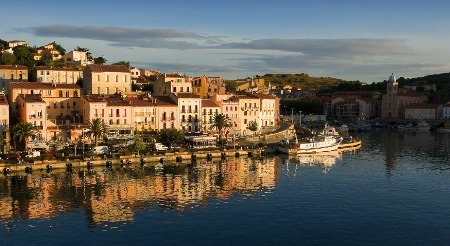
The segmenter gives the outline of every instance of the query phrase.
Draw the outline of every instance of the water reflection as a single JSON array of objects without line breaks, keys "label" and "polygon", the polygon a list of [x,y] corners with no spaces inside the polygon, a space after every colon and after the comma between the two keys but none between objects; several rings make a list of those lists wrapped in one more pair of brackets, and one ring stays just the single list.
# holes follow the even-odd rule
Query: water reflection
[{"label": "water reflection", "polygon": [[255,195],[265,190],[275,187],[279,175],[277,170],[278,158],[270,157],[264,159],[234,158],[223,162],[207,163],[192,165],[167,165],[160,169],[153,167],[130,169],[117,168],[91,171],[83,170],[76,170],[72,172],[56,171],[50,173],[42,172],[36,172],[26,175],[0,176],[0,223],[5,224],[15,221],[33,219],[48,219],[69,211],[75,212],[84,211],[89,222],[93,226],[109,222],[132,222],[135,211],[153,209],[158,211],[173,210],[182,211],[198,205],[206,206],[209,197],[226,199],[236,193],[244,192],[248,195]]}]

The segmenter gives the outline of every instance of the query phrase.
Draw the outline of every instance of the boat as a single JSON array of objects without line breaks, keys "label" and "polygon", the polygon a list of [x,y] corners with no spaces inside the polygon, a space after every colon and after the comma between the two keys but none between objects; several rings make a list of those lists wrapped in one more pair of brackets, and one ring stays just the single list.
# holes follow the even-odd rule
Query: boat
[{"label": "boat", "polygon": [[417,125],[414,126],[415,131],[416,130],[423,131],[430,131],[430,126],[426,121],[420,120],[422,121],[419,121]]},{"label": "boat", "polygon": [[361,147],[362,143],[362,141],[361,140],[357,138],[354,138],[351,136],[343,138],[343,139],[338,148],[340,150],[345,150],[349,148]]},{"label": "boat", "polygon": [[343,139],[335,129],[336,128],[326,125],[324,129],[321,134],[316,134],[300,142],[295,134],[295,145],[292,147],[279,147],[278,150],[279,152],[287,154],[309,154],[325,152],[337,150],[339,146]]},{"label": "boat", "polygon": [[441,127],[443,128],[437,128],[436,131],[439,132],[450,132],[450,128],[445,128]]},{"label": "boat", "polygon": [[340,133],[344,133],[349,131],[349,129],[348,125],[344,124],[338,127],[336,127],[336,130]]},{"label": "boat", "polygon": [[399,130],[406,130],[413,129],[413,125],[412,124],[408,124],[404,125],[403,124],[399,124],[396,128]]},{"label": "boat", "polygon": [[373,128],[383,128],[383,124],[379,123],[380,122],[376,122],[370,126]]}]

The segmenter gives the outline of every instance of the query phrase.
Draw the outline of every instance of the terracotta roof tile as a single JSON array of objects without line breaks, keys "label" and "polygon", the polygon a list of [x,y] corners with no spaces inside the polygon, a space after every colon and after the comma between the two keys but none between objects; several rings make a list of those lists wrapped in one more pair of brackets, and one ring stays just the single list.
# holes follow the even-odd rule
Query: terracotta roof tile
[{"label": "terracotta roof tile", "polygon": [[117,72],[130,73],[130,71],[128,67],[124,65],[104,65],[93,64],[86,66],[93,72]]},{"label": "terracotta roof tile", "polygon": [[81,89],[79,85],[75,84],[58,84],[52,85],[52,83],[31,82],[11,82],[9,86],[9,88],[16,89],[45,89],[49,90],[54,89]]},{"label": "terracotta roof tile", "polygon": [[219,106],[209,99],[202,99],[201,103],[201,107],[219,107]]},{"label": "terracotta roof tile", "polygon": [[25,66],[19,65],[0,65],[0,70],[26,70],[29,69]]},{"label": "terracotta roof tile", "polygon": [[47,70],[64,71],[81,71],[81,68],[75,67],[61,67],[63,68],[58,67],[42,66],[36,66],[35,69],[37,71],[43,70]]},{"label": "terracotta roof tile", "polygon": [[413,103],[408,105],[404,108],[407,109],[436,109],[441,105],[439,104],[435,104],[419,103]]},{"label": "terracotta roof tile", "polygon": [[196,94],[192,93],[177,93],[177,98],[200,98],[200,96]]}]

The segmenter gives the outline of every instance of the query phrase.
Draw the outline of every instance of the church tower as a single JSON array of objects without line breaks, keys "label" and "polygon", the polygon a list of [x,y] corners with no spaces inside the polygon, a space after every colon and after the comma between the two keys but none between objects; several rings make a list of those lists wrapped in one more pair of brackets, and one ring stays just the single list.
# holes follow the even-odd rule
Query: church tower
[{"label": "church tower", "polygon": [[389,78],[389,79],[387,83],[387,94],[389,94],[394,95],[398,93],[398,81],[397,83],[396,78],[393,73],[392,74]]}]

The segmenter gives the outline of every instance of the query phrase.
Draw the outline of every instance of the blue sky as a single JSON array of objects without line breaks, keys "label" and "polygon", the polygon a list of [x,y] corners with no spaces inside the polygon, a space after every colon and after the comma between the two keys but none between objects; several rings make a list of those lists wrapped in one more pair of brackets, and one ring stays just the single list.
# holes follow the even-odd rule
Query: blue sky
[{"label": "blue sky", "polygon": [[450,1],[386,0],[371,1],[301,0],[291,1],[245,0],[211,1],[201,0],[130,1],[61,0],[37,1],[26,0],[18,1],[6,0],[2,5],[2,14],[0,18],[0,40],[26,40],[33,46],[41,46],[54,41],[60,44],[68,51],[78,46],[89,48],[95,57],[104,56],[108,63],[128,60],[133,66],[170,73],[176,71],[192,76],[222,76],[226,79],[236,79],[271,73],[305,73],[317,77],[330,77],[367,82],[385,81],[393,72],[397,77],[411,78],[450,71]]}]

